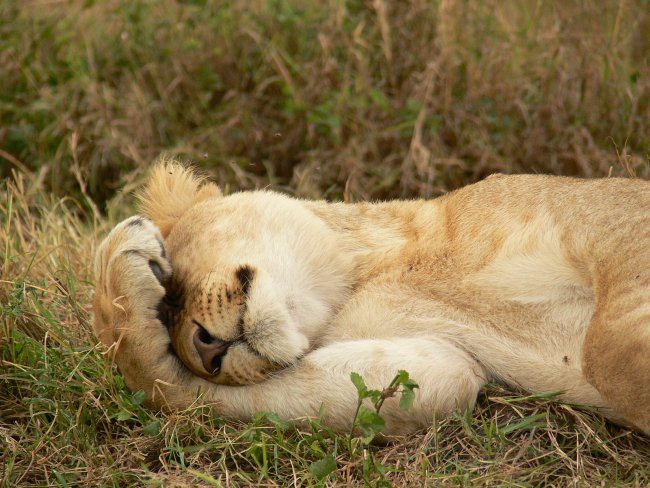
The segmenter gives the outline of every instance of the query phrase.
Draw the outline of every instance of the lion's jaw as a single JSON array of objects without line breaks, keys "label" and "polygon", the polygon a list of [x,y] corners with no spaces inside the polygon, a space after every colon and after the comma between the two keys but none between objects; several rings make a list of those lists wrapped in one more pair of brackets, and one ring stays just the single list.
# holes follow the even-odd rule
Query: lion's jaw
[{"label": "lion's jaw", "polygon": [[[264,192],[251,192],[209,200],[193,207],[177,223],[165,242],[176,276],[182,277],[187,295],[183,308],[182,318],[169,329],[173,347],[185,364],[196,374],[216,383],[247,384],[262,381],[268,374],[293,364],[313,346],[314,341],[346,299],[350,282],[351,260],[341,253],[331,230],[298,202],[280,195]],[[221,360],[217,373],[209,372],[195,346],[195,336],[201,326],[212,338],[232,344]],[[192,237],[192,250],[187,249],[188,236]],[[241,277],[242,269],[248,270],[243,283]]]}]

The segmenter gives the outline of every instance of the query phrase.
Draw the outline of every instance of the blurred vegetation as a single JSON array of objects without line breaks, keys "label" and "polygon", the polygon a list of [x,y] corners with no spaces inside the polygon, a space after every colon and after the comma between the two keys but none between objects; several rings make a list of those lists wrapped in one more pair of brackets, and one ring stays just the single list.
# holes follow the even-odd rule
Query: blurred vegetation
[{"label": "blurred vegetation", "polygon": [[121,188],[130,189],[150,162],[163,152],[177,154],[208,169],[222,185],[243,190],[267,185],[302,196],[352,200],[396,197],[433,196],[494,172],[541,172],[589,176],[636,172],[647,177],[650,140],[650,4],[648,0],[493,1],[273,0],[225,1],[215,0],[172,1],[64,0],[0,0],[0,176],[6,177],[14,167],[38,173],[47,188],[59,195],[87,194],[101,206]]}]

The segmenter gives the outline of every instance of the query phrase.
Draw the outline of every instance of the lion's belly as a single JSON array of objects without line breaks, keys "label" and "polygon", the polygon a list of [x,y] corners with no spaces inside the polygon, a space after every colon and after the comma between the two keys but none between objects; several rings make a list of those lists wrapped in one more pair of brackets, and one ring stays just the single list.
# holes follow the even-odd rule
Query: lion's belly
[{"label": "lion's belly", "polygon": [[515,301],[501,300],[483,302],[480,307],[467,307],[460,312],[467,315],[468,323],[477,324],[484,333],[495,336],[515,349],[522,348],[544,361],[566,364],[570,363],[576,368],[580,367],[580,357],[582,346],[594,309],[594,303],[591,298],[570,296],[564,299],[538,303],[520,303]]},{"label": "lion's belly", "polygon": [[594,310],[594,303],[592,297],[579,294],[575,294],[559,299],[535,303],[520,303],[509,301],[488,302],[481,307],[485,314],[482,319],[476,315],[476,309],[467,310],[468,322],[476,325],[477,329],[467,333],[462,332],[468,346],[483,365],[490,371],[494,378],[536,393],[541,393],[562,391],[564,399],[601,406],[602,401],[595,389],[587,383],[582,371],[582,351],[585,338]]}]

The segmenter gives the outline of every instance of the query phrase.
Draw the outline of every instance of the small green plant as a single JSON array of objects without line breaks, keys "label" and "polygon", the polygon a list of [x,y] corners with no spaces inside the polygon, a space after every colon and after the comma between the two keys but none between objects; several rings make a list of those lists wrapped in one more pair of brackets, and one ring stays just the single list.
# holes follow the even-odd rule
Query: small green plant
[{"label": "small green plant", "polygon": [[[351,431],[349,437],[351,443],[355,429],[361,430],[362,434],[361,440],[367,445],[382,431],[385,425],[385,421],[379,414],[380,410],[386,399],[393,397],[398,393],[402,393],[399,404],[401,410],[408,410],[411,406],[415,397],[415,393],[413,390],[419,387],[415,381],[410,378],[408,372],[400,370],[387,387],[382,390],[369,389],[366,385],[361,375],[355,372],[351,373],[351,380],[357,389],[358,397],[358,401]],[[365,399],[369,399],[374,408],[374,412],[363,404]]]},{"label": "small green plant", "polygon": [[[394,397],[400,393],[399,406],[401,410],[408,410],[412,405],[415,395],[414,390],[420,386],[410,377],[409,373],[400,369],[388,386],[381,390],[369,389],[361,375],[355,372],[351,373],[351,379],[357,390],[358,397],[356,409],[348,439],[349,454],[354,455],[360,447],[363,455],[363,478],[366,483],[371,483],[370,476],[374,471],[380,478],[373,484],[377,486],[390,486],[390,483],[386,480],[385,475],[389,467],[374,458],[371,443],[383,430],[385,426],[385,420],[380,416],[380,411],[386,399]],[[360,437],[354,436],[357,431],[362,432]],[[372,409],[367,406],[367,400],[372,405]]]}]

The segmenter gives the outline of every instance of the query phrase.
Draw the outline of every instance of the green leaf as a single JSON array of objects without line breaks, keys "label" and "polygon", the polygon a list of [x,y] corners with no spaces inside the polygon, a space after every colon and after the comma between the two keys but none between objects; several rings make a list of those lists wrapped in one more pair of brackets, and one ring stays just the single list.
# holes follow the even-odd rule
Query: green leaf
[{"label": "green leaf", "polygon": [[399,370],[398,373],[392,383],[396,386],[401,385],[408,381],[409,381],[409,374],[407,371],[403,370]]},{"label": "green leaf", "polygon": [[419,388],[419,385],[414,380],[410,379],[402,383],[403,388],[404,387],[413,390],[411,389]]},{"label": "green leaf", "polygon": [[362,432],[362,440],[367,444],[371,442],[378,433],[382,431],[385,426],[385,421],[379,414],[370,410],[362,405],[357,416],[357,425]]},{"label": "green leaf", "polygon": [[335,459],[332,455],[326,455],[323,459],[313,462],[310,467],[310,471],[319,481],[325,478],[330,474],[335,471],[337,467]]},{"label": "green leaf", "polygon": [[366,385],[362,377],[356,372],[352,372],[350,376],[351,380],[355,386],[357,390],[359,398],[360,399],[366,398],[368,390]]},{"label": "green leaf", "polygon": [[370,398],[372,402],[376,405],[379,400],[380,400],[382,396],[382,392],[378,390],[368,390],[366,394],[366,397]]},{"label": "green leaf", "polygon": [[145,394],[144,390],[139,390],[139,391],[133,394],[132,397],[132,403],[135,405],[140,405],[144,402],[145,398]]},{"label": "green leaf", "polygon": [[129,420],[133,418],[133,414],[131,412],[124,410],[120,410],[116,416],[117,421],[124,421]]},{"label": "green leaf", "polygon": [[143,427],[143,432],[148,435],[151,436],[157,436],[160,432],[161,428],[161,424],[159,420],[153,420],[153,421],[149,423]]},{"label": "green leaf", "polygon": [[412,379],[407,371],[403,370],[399,370],[397,374],[390,384],[389,388],[394,390],[401,386],[401,396],[399,404],[401,410],[406,410],[411,407],[415,397],[414,389],[420,386]]},{"label": "green leaf", "polygon": [[65,487],[69,486],[66,480],[57,470],[53,470],[54,475],[57,480],[59,485]]},{"label": "green leaf", "polygon": [[512,424],[506,425],[500,428],[500,432],[503,434],[508,434],[516,431],[525,430],[529,430],[538,427],[546,425],[546,414],[536,414],[525,418],[519,422]]},{"label": "green leaf", "polygon": [[383,478],[387,472],[387,466],[380,462],[375,459],[373,459],[373,463],[375,471],[381,475]]},{"label": "green leaf", "polygon": [[271,423],[279,432],[284,432],[291,427],[291,423],[283,419],[273,412],[259,412],[254,418],[254,423],[257,425],[262,425],[266,423]]},{"label": "green leaf", "polygon": [[409,409],[412,405],[415,397],[415,394],[412,389],[408,388],[403,390],[401,396],[399,404],[400,409],[404,411]]}]

